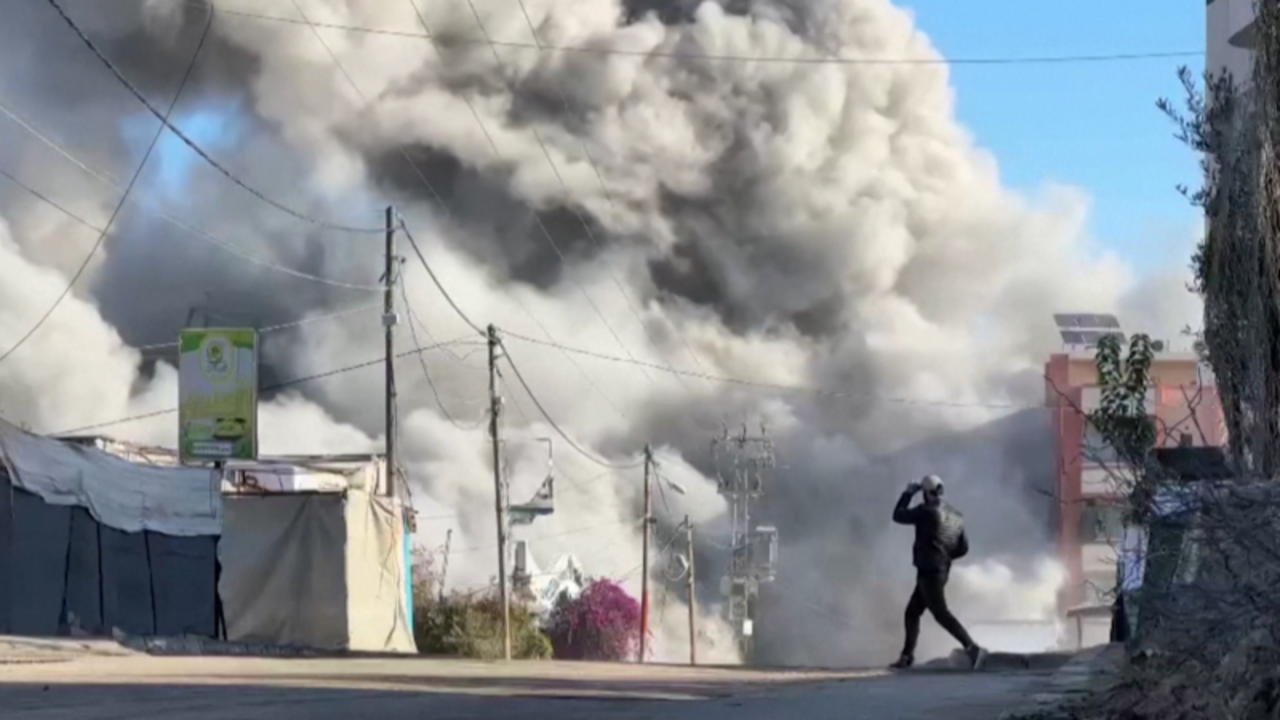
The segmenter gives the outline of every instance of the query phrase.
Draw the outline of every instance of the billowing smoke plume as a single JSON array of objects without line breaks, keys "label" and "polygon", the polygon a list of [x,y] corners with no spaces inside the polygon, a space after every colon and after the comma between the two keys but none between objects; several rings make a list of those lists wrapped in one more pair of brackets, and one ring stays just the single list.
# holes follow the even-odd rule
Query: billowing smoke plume
[{"label": "billowing smoke plume", "polygon": [[[1117,259],[1095,251],[1085,230],[1087,199],[1064,187],[1028,199],[1001,186],[996,163],[957,123],[946,63],[834,63],[822,59],[939,58],[907,13],[882,0],[524,0],[371,0],[223,1],[174,120],[238,177],[281,203],[334,223],[379,227],[383,205],[395,203],[440,279],[469,318],[508,330],[507,350],[549,415],[596,459],[625,464],[649,441],[657,450],[663,476],[688,490],[659,497],[659,545],[687,513],[698,527],[705,658],[733,657],[719,603],[727,525],[708,446],[721,425],[767,423],[779,457],[757,517],[781,531],[780,577],[761,597],[758,649],[766,662],[877,663],[897,651],[901,607],[910,588],[909,535],[887,521],[900,485],[926,472],[939,472],[970,521],[975,560],[956,572],[955,605],[969,620],[1026,619],[1051,607],[1058,576],[1048,557],[1052,463],[1040,368],[1055,344],[1052,311],[1119,311],[1129,325],[1167,336],[1197,314],[1177,276],[1135,279]],[[166,409],[176,401],[174,369],[137,348],[169,341],[185,322],[263,326],[311,320],[265,336],[268,383],[314,374],[380,357],[379,295],[381,236],[338,232],[285,215],[231,182],[166,135],[85,276],[37,333],[0,366],[0,412],[39,431],[57,432]],[[102,228],[158,126],[42,0],[14,0],[0,25],[0,102],[44,138],[0,117],[0,166],[90,225]],[[401,238],[407,300],[421,324],[401,323],[399,345],[451,343],[423,355],[434,391],[415,357],[399,364],[400,432],[428,547],[454,527],[450,585],[483,583],[494,573],[492,486],[482,420],[486,379],[481,339],[445,303]],[[554,437],[558,511],[519,531],[541,565],[572,551],[593,571],[638,586],[640,471],[603,468],[561,440],[508,369],[505,418],[515,500],[542,480],[540,437]],[[0,349],[21,338],[64,288],[98,234],[5,180],[0,184]],[[160,108],[168,105],[208,18],[207,5],[179,0],[61,0],[67,9],[139,89]],[[263,440],[268,453],[376,448],[382,431],[381,373],[372,368],[295,385],[264,404]],[[662,556],[654,564],[659,652],[677,659],[685,647],[680,587],[665,588]],[[120,438],[172,443],[174,420],[163,415],[101,429]],[[614,363],[516,339],[515,334],[638,361]],[[667,367],[760,382],[730,385],[666,372]],[[386,31],[372,34],[308,26],[305,21]],[[781,391],[768,386],[821,387],[826,393]]]}]

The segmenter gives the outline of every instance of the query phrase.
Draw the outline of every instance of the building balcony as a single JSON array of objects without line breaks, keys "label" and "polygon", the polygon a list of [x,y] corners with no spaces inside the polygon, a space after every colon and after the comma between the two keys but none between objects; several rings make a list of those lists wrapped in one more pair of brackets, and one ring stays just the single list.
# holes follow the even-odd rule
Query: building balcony
[{"label": "building balcony", "polygon": [[1111,543],[1086,543],[1081,545],[1081,562],[1084,575],[1095,582],[1100,578],[1106,580],[1104,584],[1108,587],[1114,585],[1115,574],[1117,561],[1117,552]]},{"label": "building balcony", "polygon": [[[1102,389],[1097,386],[1088,386],[1081,389],[1081,410],[1087,413],[1094,412],[1102,407]],[[1149,414],[1154,414],[1158,404],[1158,400],[1156,388],[1148,388],[1145,400],[1146,409]]]},{"label": "building balcony", "polygon": [[1125,491],[1125,469],[1116,465],[1091,463],[1083,466],[1081,470],[1081,497],[1086,498],[1113,498],[1123,495]]}]

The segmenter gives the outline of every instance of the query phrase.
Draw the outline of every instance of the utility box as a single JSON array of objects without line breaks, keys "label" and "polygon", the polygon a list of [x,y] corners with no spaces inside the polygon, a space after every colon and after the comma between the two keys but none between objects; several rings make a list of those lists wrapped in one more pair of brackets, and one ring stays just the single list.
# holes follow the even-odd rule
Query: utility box
[{"label": "utility box", "polygon": [[752,565],[755,577],[761,582],[772,582],[776,579],[778,556],[778,533],[776,528],[772,526],[758,526],[752,533],[751,551],[752,555]]}]

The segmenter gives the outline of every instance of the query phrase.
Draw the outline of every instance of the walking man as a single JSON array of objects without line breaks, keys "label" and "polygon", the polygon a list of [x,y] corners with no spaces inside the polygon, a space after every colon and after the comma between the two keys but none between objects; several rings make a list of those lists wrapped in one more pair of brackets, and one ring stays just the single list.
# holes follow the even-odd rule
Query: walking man
[{"label": "walking man", "polygon": [[[928,475],[918,482],[910,482],[894,507],[893,518],[894,523],[914,526],[913,564],[917,572],[916,584],[905,611],[905,640],[901,656],[890,668],[905,669],[913,665],[921,618],[926,610],[962,645],[973,669],[980,669],[987,652],[978,646],[948,608],[945,596],[945,589],[952,561],[966,556],[968,549],[963,516],[942,500],[943,483],[937,475]],[[914,507],[909,507],[916,493],[922,493],[922,502]]]}]

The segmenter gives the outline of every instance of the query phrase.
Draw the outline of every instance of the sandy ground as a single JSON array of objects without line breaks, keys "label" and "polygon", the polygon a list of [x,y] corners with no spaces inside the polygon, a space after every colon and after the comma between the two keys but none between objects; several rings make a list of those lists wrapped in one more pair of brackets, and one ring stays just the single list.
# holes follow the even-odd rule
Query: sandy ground
[{"label": "sandy ground", "polygon": [[1049,672],[926,672],[757,670],[648,665],[544,662],[485,663],[425,658],[293,659],[237,657],[164,657],[45,648],[0,652],[0,716],[8,720],[75,720],[168,718],[190,720],[233,718],[240,720],[408,719],[517,718],[524,720],[607,720],[627,718],[770,720],[783,717],[852,720],[991,720],[1047,686]]}]

